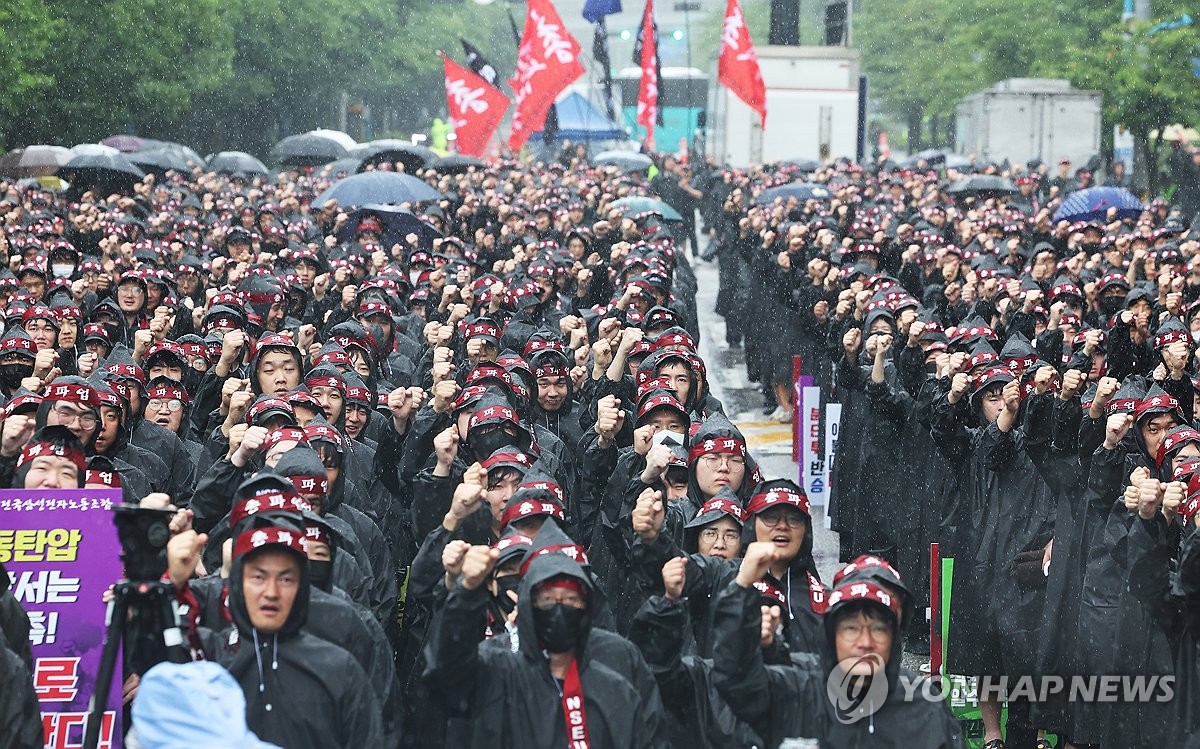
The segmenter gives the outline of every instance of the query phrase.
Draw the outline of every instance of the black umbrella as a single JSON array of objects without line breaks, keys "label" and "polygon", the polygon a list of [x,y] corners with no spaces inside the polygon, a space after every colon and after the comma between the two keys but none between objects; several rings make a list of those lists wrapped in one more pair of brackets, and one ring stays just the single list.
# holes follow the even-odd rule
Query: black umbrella
[{"label": "black umbrella", "polygon": [[331,162],[347,156],[347,150],[339,143],[328,138],[310,133],[287,136],[272,149],[271,156],[282,164],[289,166],[315,166]]},{"label": "black umbrella", "polygon": [[595,155],[591,160],[591,163],[598,166],[614,166],[627,173],[647,171],[652,165],[652,160],[647,156],[638,152],[626,151],[606,151]]},{"label": "black umbrella", "polygon": [[73,158],[60,168],[56,174],[80,191],[97,188],[112,192],[122,192],[130,189],[145,176],[144,172],[123,154],[111,154],[81,155]]},{"label": "black umbrella", "polygon": [[781,162],[781,165],[789,165],[794,167],[800,171],[807,172],[814,172],[822,167],[822,163],[818,160],[799,158],[787,159]]},{"label": "black umbrella", "polygon": [[781,199],[786,202],[790,197],[802,202],[810,199],[823,200],[830,200],[834,194],[824,185],[801,182],[793,182],[764,190],[755,200],[756,204],[767,205],[774,203],[777,198]]},{"label": "black umbrella", "polygon": [[967,196],[995,195],[1012,194],[1018,191],[1016,186],[1011,180],[993,175],[978,175],[955,181],[946,190],[947,194]]},{"label": "black umbrella", "polygon": [[385,162],[398,162],[403,164],[405,169],[409,173],[415,173],[437,158],[437,154],[428,148],[397,139],[382,139],[367,143],[363,153],[363,159],[359,171],[363,171],[368,165],[375,165]]},{"label": "black umbrella", "polygon": [[328,200],[337,200],[341,206],[359,206],[378,203],[386,204],[413,203],[439,200],[440,194],[420,179],[411,175],[387,171],[376,171],[343,178],[319,195],[313,204],[322,207]]},{"label": "black umbrella", "polygon": [[352,211],[338,233],[339,242],[350,242],[354,240],[357,228],[363,218],[372,215],[379,219],[382,227],[380,242],[387,249],[396,244],[405,245],[405,237],[410,233],[416,234],[422,247],[431,250],[433,239],[443,237],[442,233],[435,227],[409,211],[398,207],[378,204],[369,204]]},{"label": "black umbrella", "polygon": [[208,161],[207,167],[211,171],[226,173],[243,172],[248,173],[267,174],[269,170],[261,161],[247,153],[239,151],[225,151],[213,155]]},{"label": "black umbrella", "polygon": [[426,167],[444,174],[458,174],[467,172],[473,167],[479,169],[485,168],[486,163],[479,158],[458,154],[451,154],[443,157],[436,158],[428,163]]},{"label": "black umbrella", "polygon": [[183,173],[190,172],[190,167],[185,157],[178,151],[164,147],[156,149],[136,152],[129,155],[130,161],[147,171],[159,174],[172,170]]}]

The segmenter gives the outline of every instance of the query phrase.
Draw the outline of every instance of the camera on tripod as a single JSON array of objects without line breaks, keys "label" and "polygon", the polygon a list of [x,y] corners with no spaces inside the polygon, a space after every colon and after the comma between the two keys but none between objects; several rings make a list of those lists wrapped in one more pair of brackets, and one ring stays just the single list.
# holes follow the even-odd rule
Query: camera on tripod
[{"label": "camera on tripod", "polygon": [[121,504],[114,507],[114,519],[121,547],[121,558],[124,565],[127,579],[136,582],[154,582],[160,580],[167,569],[167,544],[170,538],[169,524],[174,515],[174,511],[162,509],[146,508],[129,504]]}]

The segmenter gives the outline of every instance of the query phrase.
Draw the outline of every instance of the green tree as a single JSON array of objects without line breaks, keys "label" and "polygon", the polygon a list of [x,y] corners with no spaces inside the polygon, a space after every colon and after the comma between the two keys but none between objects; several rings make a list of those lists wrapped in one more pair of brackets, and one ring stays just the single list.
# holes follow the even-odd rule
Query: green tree
[{"label": "green tree", "polygon": [[[1200,121],[1200,100],[1192,59],[1200,54],[1200,30],[1193,26],[1152,32],[1150,22],[1127,25],[1114,25],[1105,31],[1098,44],[1080,50],[1070,65],[1071,76],[1076,85],[1101,90],[1104,94],[1104,113],[1108,121],[1125,125],[1132,132],[1139,151],[1139,163],[1157,163],[1162,144],[1162,134],[1166,126],[1179,122],[1192,123]],[[1155,191],[1158,186],[1157,169],[1148,175],[1138,174],[1140,185]],[[1150,135],[1157,131],[1156,137],[1151,141]]]},{"label": "green tree", "polygon": [[46,0],[47,9],[58,21],[50,46],[36,69],[39,75],[53,81],[53,90],[46,89],[46,96],[26,95],[15,109],[21,115],[9,124],[8,132],[23,142],[73,143],[100,138],[115,132],[137,131],[149,135],[170,135],[163,130],[172,117],[186,110],[193,96],[220,87],[231,75],[232,44],[230,30],[219,12],[220,0],[190,0],[184,4],[172,0]]},{"label": "green tree", "polygon": [[44,0],[6,0],[0,7],[0,79],[5,82],[0,88],[0,140],[9,131],[12,119],[19,116],[19,105],[28,98],[48,90],[54,83],[53,78],[40,69],[60,24],[54,21]]}]

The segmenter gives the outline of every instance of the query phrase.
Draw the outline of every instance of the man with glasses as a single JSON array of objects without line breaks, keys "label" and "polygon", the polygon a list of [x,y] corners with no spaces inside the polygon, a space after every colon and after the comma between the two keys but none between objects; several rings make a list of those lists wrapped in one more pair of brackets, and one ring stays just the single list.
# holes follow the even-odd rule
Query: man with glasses
[{"label": "man with glasses", "polygon": [[[744,509],[745,522],[751,525],[753,541],[772,546],[776,552],[757,583],[761,591],[777,591],[784,605],[781,626],[789,649],[794,652],[818,652],[823,638],[821,621],[827,604],[827,590],[818,577],[812,553],[812,530],[808,499],[801,488],[787,478],[763,482],[756,487]],[[691,603],[698,653],[706,657],[711,655],[713,642],[709,613],[713,599],[738,573],[738,560],[695,553],[686,556],[662,529],[665,515],[661,507],[654,507],[654,500],[642,497],[631,518],[633,529],[637,536],[632,552],[635,568],[649,591],[655,589],[660,575],[666,576],[665,566],[674,559],[684,579],[682,590]],[[726,488],[719,495],[727,498],[736,495]]]},{"label": "man with glasses", "polygon": [[733,582],[724,587],[714,604],[714,631],[723,645],[714,652],[714,684],[737,717],[749,724],[772,748],[791,736],[817,739],[821,746],[907,746],[946,749],[965,746],[961,727],[943,699],[922,699],[923,689],[903,686],[918,683],[919,676],[901,665],[901,626],[912,614],[912,598],[893,570],[854,569],[838,575],[823,621],[823,636],[818,644],[819,663],[797,660],[781,665],[765,665],[760,643],[769,623],[763,619],[782,617],[778,607],[763,607],[758,584],[778,562],[782,552],[775,544],[760,542],[751,544]]}]

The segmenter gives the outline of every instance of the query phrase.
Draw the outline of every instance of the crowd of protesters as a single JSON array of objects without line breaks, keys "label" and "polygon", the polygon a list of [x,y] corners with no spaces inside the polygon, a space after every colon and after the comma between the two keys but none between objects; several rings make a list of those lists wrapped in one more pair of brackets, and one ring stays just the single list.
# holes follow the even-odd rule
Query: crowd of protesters
[{"label": "crowd of protesters", "polygon": [[[1108,704],[1017,697],[981,700],[986,748],[1050,746],[1162,747],[1200,742],[1194,527],[1200,502],[1200,433],[1192,428],[1200,355],[1200,232],[1161,199],[1141,212],[1070,223],[1051,218],[1077,180],[1042,179],[1037,170],[982,164],[967,170],[1013,177],[1017,193],[946,193],[954,169],[836,161],[809,173],[787,164],[736,170],[665,159],[655,179],[567,156],[552,164],[500,161],[459,173],[418,172],[443,198],[411,207],[423,229],[383,243],[395,216],[313,201],[334,178],[317,170],[262,175],[167,172],[119,195],[0,183],[0,247],[11,262],[0,274],[0,485],[18,488],[118,487],[127,502],[174,509],[167,563],[192,658],[222,666],[123,664],[131,746],[428,747],[777,747],[790,738],[815,738],[822,747],[962,747],[964,734],[943,700],[905,699],[903,653],[928,654],[929,542],[955,560],[946,672],[975,676],[1173,675],[1173,700]],[[739,347],[774,419],[791,416],[791,355],[798,354],[842,415],[830,519],[844,568],[823,581],[812,556],[815,529],[806,492],[789,479],[767,477],[709,386],[696,302],[696,262],[718,263],[725,346]],[[0,570],[0,746],[42,746],[25,619]],[[888,687],[847,710],[826,691],[838,663],[862,683]],[[762,190],[802,178],[827,186],[830,199],[759,203]],[[617,198],[656,195],[683,210],[692,223],[612,207]]]}]

